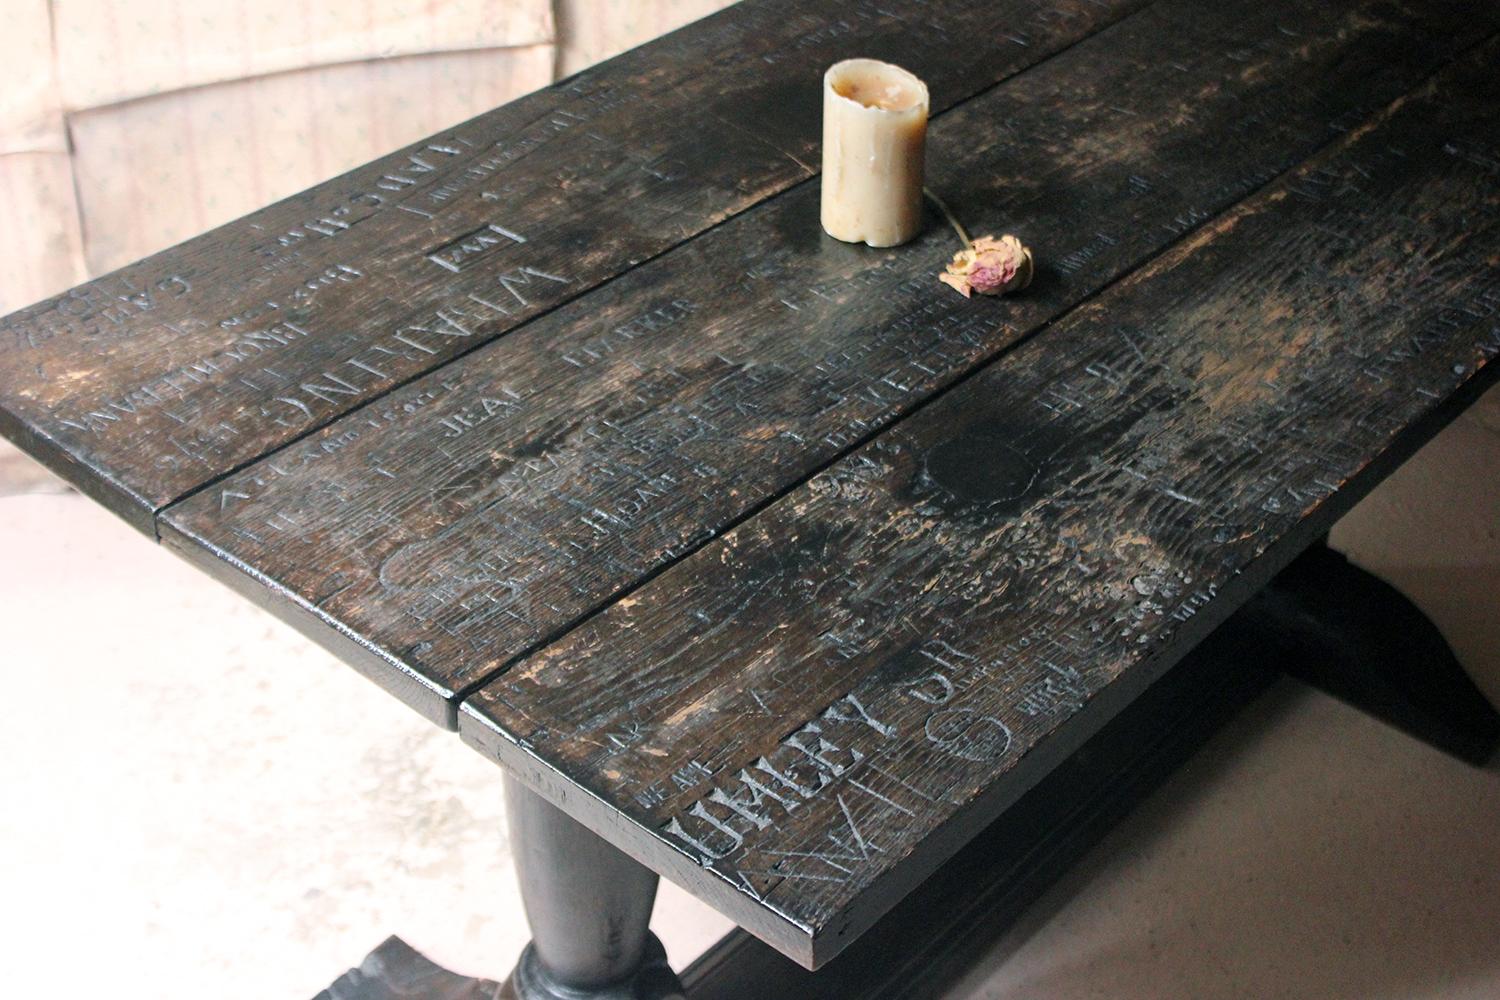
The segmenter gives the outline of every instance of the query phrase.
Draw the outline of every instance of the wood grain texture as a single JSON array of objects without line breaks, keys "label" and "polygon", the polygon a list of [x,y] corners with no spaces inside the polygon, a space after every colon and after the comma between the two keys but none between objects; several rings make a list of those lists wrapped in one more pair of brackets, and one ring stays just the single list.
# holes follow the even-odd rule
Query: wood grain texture
[{"label": "wood grain texture", "polygon": [[464,737],[651,865],[712,901],[763,938],[811,967],[836,952],[1135,697],[1495,377],[1500,329],[1500,91],[1490,45],[1324,154],[1213,222],[1149,265],[487,686],[463,705]]},{"label": "wood grain texture", "polygon": [[812,973],[737,929],[681,972],[690,1000],[757,1000],[767,997],[806,1000],[958,1000],[955,984],[985,955],[991,953],[1029,907],[1221,727],[1264,690],[1277,674],[1265,654],[1275,651],[1263,632],[1241,629],[1241,620],[1262,612],[1258,599],[1252,601],[1015,803],[834,959]]},{"label": "wood grain texture", "polygon": [[936,222],[915,245],[885,252],[839,244],[817,232],[817,187],[802,186],[358,412],[172,508],[162,520],[163,540],[251,596],[265,600],[428,716],[441,721],[457,695],[747,514],[1015,341],[1054,318],[1414,85],[1494,24],[1456,18],[1442,5],[1275,8],[1242,0],[1206,8],[1195,2],[1164,3],[1134,16],[936,121],[930,138],[932,179],[978,232],[1014,230],[1038,245],[1045,266],[1035,286],[1016,300],[963,300],[933,278],[955,243]]},{"label": "wood grain texture", "polygon": [[[817,149],[819,74],[830,62],[856,53],[897,58],[930,80],[934,109],[943,109],[1121,17],[1144,0],[1062,0],[1041,8],[1019,0],[988,4],[947,4],[940,18],[921,0],[753,0],[153,257],[0,320],[0,431],[145,531],[168,502],[628,269],[812,174]],[[960,44],[978,36],[992,44]]]}]

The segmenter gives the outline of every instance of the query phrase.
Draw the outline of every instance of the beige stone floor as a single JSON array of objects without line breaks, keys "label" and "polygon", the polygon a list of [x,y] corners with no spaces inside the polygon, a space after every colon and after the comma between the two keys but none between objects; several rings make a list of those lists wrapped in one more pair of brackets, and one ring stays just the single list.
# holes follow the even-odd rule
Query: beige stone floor
[{"label": "beige stone floor", "polygon": [[[0,954],[10,955],[0,997],[214,998],[218,1000],[306,1000],[393,932],[451,968],[502,977],[527,939],[507,847],[499,769],[272,618],[159,548],[77,494],[0,497],[0,824]],[[665,886],[657,910],[674,959],[682,965],[728,929],[728,922],[681,892]],[[51,982],[60,971],[70,974],[60,990]],[[106,973],[114,988],[94,993]]]},{"label": "beige stone floor", "polygon": [[1095,1000],[1334,998],[1346,1000],[1491,1000],[1500,996],[1500,771],[1467,767],[1293,681],[1283,681],[1224,730],[1032,909],[1014,931],[949,996],[950,1000]]},{"label": "beige stone floor", "polygon": [[[0,947],[8,959],[0,996],[293,1000],[309,997],[391,932],[458,971],[501,977],[526,939],[505,841],[498,771],[285,627],[158,549],[88,502],[37,475],[22,495],[0,496]],[[1245,714],[1043,901],[966,985],[969,995],[987,997],[1500,997],[1500,772],[1465,768],[1326,698],[1286,682]],[[1500,690],[1500,392],[1493,391],[1341,524],[1334,543],[1400,585],[1429,612],[1493,698]],[[728,927],[721,917],[665,886],[655,922],[677,965],[682,965]],[[30,476],[27,465],[0,452],[0,493]]]}]

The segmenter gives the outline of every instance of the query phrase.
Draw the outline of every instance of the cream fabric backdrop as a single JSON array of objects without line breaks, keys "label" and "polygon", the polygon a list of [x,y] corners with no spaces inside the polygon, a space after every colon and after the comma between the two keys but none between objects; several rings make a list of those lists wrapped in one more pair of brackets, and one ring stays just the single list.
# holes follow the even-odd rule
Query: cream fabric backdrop
[{"label": "cream fabric backdrop", "polygon": [[7,254],[0,258],[0,313],[7,312],[199,233],[543,85],[728,4],[723,0],[0,0],[7,30],[0,37],[0,228]]}]

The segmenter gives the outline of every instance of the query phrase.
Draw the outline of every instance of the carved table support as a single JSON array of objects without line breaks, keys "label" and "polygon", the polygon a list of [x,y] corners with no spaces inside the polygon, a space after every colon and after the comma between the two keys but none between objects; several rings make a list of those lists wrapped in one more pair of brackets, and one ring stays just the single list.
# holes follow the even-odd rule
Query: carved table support
[{"label": "carved table support", "polygon": [[1500,715],[1464,671],[1435,625],[1403,594],[1323,544],[1314,544],[1274,579],[1232,619],[1229,627],[1253,631],[1265,652],[1266,662],[1466,762],[1484,767],[1500,744]]},{"label": "carved table support", "polygon": [[526,912],[533,936],[500,996],[520,1000],[666,1000],[683,996],[680,985],[667,963],[664,949],[648,928],[659,877],[624,854],[507,774],[505,780],[510,837]]}]

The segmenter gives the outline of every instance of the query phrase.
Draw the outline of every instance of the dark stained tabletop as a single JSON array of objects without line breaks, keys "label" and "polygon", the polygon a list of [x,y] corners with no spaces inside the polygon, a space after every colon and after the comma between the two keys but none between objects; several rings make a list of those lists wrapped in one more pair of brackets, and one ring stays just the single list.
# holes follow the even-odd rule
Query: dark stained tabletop
[{"label": "dark stained tabletop", "polygon": [[[938,20],[926,3],[765,0],[734,8],[152,257],[0,321],[0,432],[22,441],[34,454],[145,531],[171,502],[535,317],[812,175],[818,155],[822,69],[853,51],[901,60],[928,80],[935,112],[964,100],[1138,8],[1142,0],[1073,0],[1036,14],[949,3]],[[961,43],[976,36],[992,39],[980,47]]]},{"label": "dark stained tabletop", "polygon": [[[809,967],[829,959],[1170,666],[1488,383],[1500,333],[1500,7],[1437,0],[991,3],[752,1],[216,231],[0,321],[0,430],[131,522],[287,619],[633,854]],[[880,251],[836,243],[817,228],[818,75],[852,54],[892,58],[926,78],[933,92],[928,179],[976,233],[1015,232],[1038,251],[1038,280],[1015,298],[963,300],[934,278],[956,243],[938,219],[909,246]]]}]

